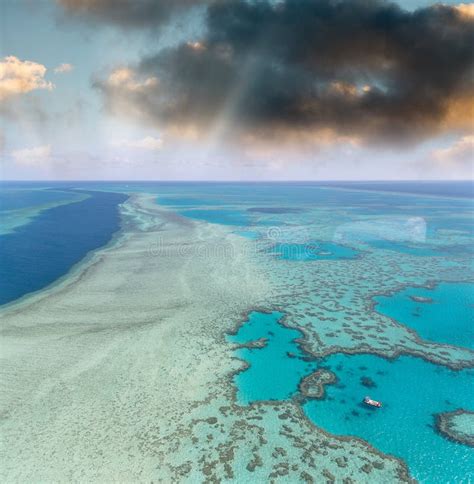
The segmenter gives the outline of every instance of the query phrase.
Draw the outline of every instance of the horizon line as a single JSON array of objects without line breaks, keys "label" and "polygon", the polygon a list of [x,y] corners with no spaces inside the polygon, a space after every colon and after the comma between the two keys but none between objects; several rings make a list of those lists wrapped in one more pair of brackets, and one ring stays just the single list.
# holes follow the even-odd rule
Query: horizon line
[{"label": "horizon line", "polygon": [[368,183],[386,183],[395,182],[418,183],[424,183],[443,182],[447,183],[466,182],[474,183],[474,178],[472,179],[362,179],[358,180],[344,179],[311,179],[277,180],[267,179],[237,180],[233,179],[219,180],[212,180],[205,179],[201,180],[183,179],[154,179],[150,180],[130,179],[10,179],[0,180],[0,183],[23,182],[43,183],[54,182],[75,182],[94,183],[98,182],[129,183],[153,183],[157,182],[166,183]]}]

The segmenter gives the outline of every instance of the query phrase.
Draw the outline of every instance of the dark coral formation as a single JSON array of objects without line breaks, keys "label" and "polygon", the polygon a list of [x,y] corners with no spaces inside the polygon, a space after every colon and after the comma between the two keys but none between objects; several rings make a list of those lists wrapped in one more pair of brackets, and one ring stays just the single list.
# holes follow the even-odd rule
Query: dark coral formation
[{"label": "dark coral formation", "polygon": [[457,416],[466,414],[474,416],[474,412],[462,409],[458,409],[454,411],[442,413],[435,415],[436,427],[437,432],[444,437],[456,442],[472,447],[474,447],[474,435],[470,433],[466,433],[457,428],[456,429],[455,420]]},{"label": "dark coral formation", "polygon": [[336,375],[332,372],[328,370],[324,369],[320,369],[304,378],[300,383],[299,388],[302,395],[308,398],[313,398],[320,399],[324,398],[325,392],[325,385],[334,384],[337,380]]},{"label": "dark coral formation", "polygon": [[362,376],[360,379],[360,383],[367,388],[376,388],[377,386],[377,385],[371,378],[366,376]]},{"label": "dark coral formation", "polygon": [[434,302],[432,298],[419,296],[409,296],[413,301],[423,303],[432,303]]}]

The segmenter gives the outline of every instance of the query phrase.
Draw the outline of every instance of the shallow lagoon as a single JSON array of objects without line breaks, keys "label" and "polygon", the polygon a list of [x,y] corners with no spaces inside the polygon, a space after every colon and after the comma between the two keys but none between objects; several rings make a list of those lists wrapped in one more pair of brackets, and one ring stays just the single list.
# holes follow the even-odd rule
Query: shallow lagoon
[{"label": "shallow lagoon", "polygon": [[421,337],[430,340],[474,349],[474,285],[469,283],[440,283],[433,288],[413,287],[408,287],[391,295],[382,295],[375,298],[377,311],[398,321],[415,330]]},{"label": "shallow lagoon", "polygon": [[[474,449],[450,441],[438,434],[434,427],[435,422],[433,414],[463,408],[471,408],[474,400],[473,370],[454,371],[411,357],[401,357],[393,362],[373,355],[359,355],[355,356],[335,355],[323,361],[336,374],[340,383],[326,387],[327,395],[325,400],[311,401],[304,405],[305,412],[315,424],[334,434],[359,436],[383,452],[395,455],[404,459],[416,479],[427,482],[467,482],[474,478]],[[360,402],[366,394],[384,403],[382,409],[371,409]]]},{"label": "shallow lagoon", "polygon": [[[474,450],[466,446],[449,441],[437,433],[434,427],[434,414],[462,408],[470,408],[474,399],[474,388],[471,384],[474,370],[453,371],[412,357],[401,357],[392,361],[373,355],[350,355],[337,354],[318,361],[306,361],[295,340],[302,336],[300,332],[278,323],[284,315],[278,312],[268,313],[253,312],[235,335],[228,338],[234,343],[245,344],[265,337],[266,345],[262,348],[241,348],[236,351],[237,356],[247,362],[250,366],[235,376],[238,400],[243,405],[258,401],[289,399],[298,392],[298,385],[302,378],[319,366],[334,372],[338,380],[336,384],[325,385],[326,397],[322,400],[309,400],[303,406],[306,415],[318,426],[337,435],[348,435],[360,437],[382,451],[404,459],[416,479],[429,482],[466,482],[474,477]],[[384,406],[380,409],[373,409],[362,404],[365,394],[382,401]]]},{"label": "shallow lagoon", "polygon": [[271,249],[271,253],[275,254],[279,258],[284,260],[303,261],[326,260],[342,260],[353,259],[360,255],[358,251],[350,247],[329,242],[316,241],[312,241],[305,244],[291,243],[279,243],[274,245]]},{"label": "shallow lagoon", "polygon": [[187,217],[199,220],[203,220],[210,223],[214,223],[226,225],[245,226],[250,223],[250,217],[246,215],[246,213],[238,210],[224,209],[216,210],[195,209],[191,210],[183,210],[179,211],[180,214]]},{"label": "shallow lagoon", "polygon": [[388,250],[397,252],[401,254],[405,254],[414,256],[425,257],[439,256],[444,254],[437,251],[430,247],[403,243],[386,240],[374,240],[367,243],[373,248],[376,249]]},{"label": "shallow lagoon", "polygon": [[276,311],[271,313],[251,312],[247,321],[243,324],[235,335],[228,336],[228,340],[239,345],[244,345],[261,338],[265,338],[265,346],[261,348],[241,348],[237,350],[237,356],[250,364],[248,369],[235,375],[238,392],[238,398],[241,403],[248,404],[256,401],[269,400],[284,400],[291,397],[295,392],[299,379],[316,367],[313,363],[307,362],[300,359],[303,355],[294,340],[302,336],[298,330],[288,329],[282,331],[282,326],[276,322],[283,317],[282,313]]},{"label": "shallow lagoon", "polygon": [[251,240],[258,240],[261,236],[261,234],[259,232],[247,230],[244,230],[240,231],[236,231],[235,233],[240,236]]}]

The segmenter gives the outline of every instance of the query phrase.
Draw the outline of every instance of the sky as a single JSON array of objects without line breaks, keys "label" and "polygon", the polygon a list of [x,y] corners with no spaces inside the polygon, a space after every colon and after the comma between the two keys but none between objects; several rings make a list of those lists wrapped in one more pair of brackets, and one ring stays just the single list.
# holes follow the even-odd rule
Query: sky
[{"label": "sky", "polygon": [[0,5],[0,178],[11,180],[313,180],[472,179],[474,158],[474,86],[473,82],[474,4],[449,1],[439,4],[426,0],[214,0],[1,0]]}]

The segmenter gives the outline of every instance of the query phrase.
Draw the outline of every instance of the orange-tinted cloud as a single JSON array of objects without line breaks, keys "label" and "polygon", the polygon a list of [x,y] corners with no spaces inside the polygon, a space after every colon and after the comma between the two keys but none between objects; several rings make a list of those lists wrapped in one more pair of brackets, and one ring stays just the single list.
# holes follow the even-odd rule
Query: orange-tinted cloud
[{"label": "orange-tinted cloud", "polygon": [[437,150],[433,152],[433,157],[439,166],[449,169],[455,168],[457,166],[471,165],[471,170],[474,170],[474,135],[470,135],[464,136],[459,139],[451,146],[447,148]]},{"label": "orange-tinted cloud", "polygon": [[466,19],[473,19],[474,17],[474,3],[466,4],[465,2],[454,7],[456,10],[461,16],[462,17]]},{"label": "orange-tinted cloud", "polygon": [[41,89],[52,90],[55,86],[44,78],[47,70],[44,65],[30,61],[23,61],[14,56],[7,56],[0,61],[0,101],[35,90]]}]

